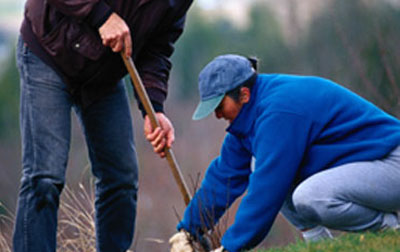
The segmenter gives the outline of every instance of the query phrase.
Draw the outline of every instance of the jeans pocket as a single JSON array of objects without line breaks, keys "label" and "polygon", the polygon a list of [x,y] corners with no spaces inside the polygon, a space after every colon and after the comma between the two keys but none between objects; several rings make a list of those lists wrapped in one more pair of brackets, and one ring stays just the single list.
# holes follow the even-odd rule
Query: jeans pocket
[{"label": "jeans pocket", "polygon": [[29,65],[34,64],[36,64],[37,59],[33,58],[36,57],[30,50],[27,45],[24,41],[21,36],[18,39],[16,51],[16,61],[17,69],[19,70],[21,77],[26,78],[27,78],[27,74],[29,70]]},{"label": "jeans pocket", "polygon": [[17,62],[18,64],[18,59],[27,55],[29,51],[29,47],[28,49],[27,45],[21,36],[19,36],[17,40],[16,50],[16,54]]}]

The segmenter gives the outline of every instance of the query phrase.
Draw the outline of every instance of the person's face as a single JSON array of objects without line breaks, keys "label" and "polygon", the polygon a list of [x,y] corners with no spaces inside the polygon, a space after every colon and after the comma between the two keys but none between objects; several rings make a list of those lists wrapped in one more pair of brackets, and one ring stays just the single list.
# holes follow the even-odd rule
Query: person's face
[{"label": "person's face", "polygon": [[244,104],[248,102],[250,98],[250,93],[248,88],[243,88],[247,90],[242,90],[240,96],[239,101],[235,101],[234,99],[227,95],[225,95],[225,96],[219,105],[215,110],[215,115],[217,119],[221,119],[222,118],[226,120],[230,123],[232,123],[235,118],[236,118]]},{"label": "person's face", "polygon": [[215,110],[215,115],[217,119],[221,119],[222,118],[226,120],[230,123],[234,120],[240,111],[242,105],[238,102],[226,95],[225,96],[219,105]]}]

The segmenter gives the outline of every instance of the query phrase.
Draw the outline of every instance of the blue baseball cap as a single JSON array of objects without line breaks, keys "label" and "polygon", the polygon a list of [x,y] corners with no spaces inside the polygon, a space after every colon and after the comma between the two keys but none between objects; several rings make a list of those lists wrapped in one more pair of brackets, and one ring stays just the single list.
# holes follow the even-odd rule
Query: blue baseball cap
[{"label": "blue baseball cap", "polygon": [[239,55],[228,54],[226,55],[222,55],[217,57],[205,66],[199,75],[199,85],[200,101],[192,117],[193,120],[199,120],[205,118],[217,108],[227,92],[241,85],[256,73],[250,62],[247,58]]}]

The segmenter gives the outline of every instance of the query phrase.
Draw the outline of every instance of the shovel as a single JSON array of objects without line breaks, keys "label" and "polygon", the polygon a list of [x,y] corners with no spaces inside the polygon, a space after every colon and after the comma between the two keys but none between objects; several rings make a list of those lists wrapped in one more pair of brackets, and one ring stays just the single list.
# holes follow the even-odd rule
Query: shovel
[{"label": "shovel", "polygon": [[[126,57],[123,52],[120,52],[126,67],[132,80],[134,87],[145,110],[145,111],[149,117],[153,129],[160,127],[160,125],[155,115],[155,113],[141,79],[133,62],[131,57]],[[165,150],[166,158],[167,160],[173,175],[181,193],[186,206],[190,203],[191,197],[187,186],[183,178],[183,176],[171,148],[165,147],[164,152]]]}]

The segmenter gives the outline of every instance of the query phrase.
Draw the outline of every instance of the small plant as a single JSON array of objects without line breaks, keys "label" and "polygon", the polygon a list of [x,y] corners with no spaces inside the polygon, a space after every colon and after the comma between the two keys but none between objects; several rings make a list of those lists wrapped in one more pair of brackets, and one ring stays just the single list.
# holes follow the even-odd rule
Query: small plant
[{"label": "small plant", "polygon": [[[213,222],[215,214],[213,210],[207,212],[203,215],[201,214],[202,227],[203,234],[200,241],[189,235],[188,238],[195,252],[207,252],[213,249],[219,248],[221,245],[221,239],[228,227],[229,215],[229,206],[224,207],[226,210],[224,215],[220,219],[218,223]],[[190,178],[193,190],[193,196],[199,188],[201,174],[197,173],[196,179]],[[179,222],[181,219],[181,217],[175,209],[175,214]],[[205,202],[199,202],[199,206],[200,205]],[[207,226],[211,228],[208,230]],[[229,197],[229,195],[226,196]]]}]

